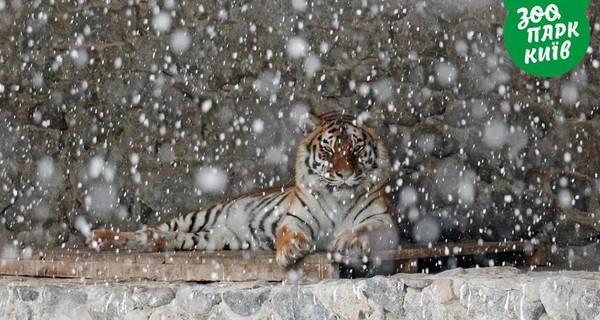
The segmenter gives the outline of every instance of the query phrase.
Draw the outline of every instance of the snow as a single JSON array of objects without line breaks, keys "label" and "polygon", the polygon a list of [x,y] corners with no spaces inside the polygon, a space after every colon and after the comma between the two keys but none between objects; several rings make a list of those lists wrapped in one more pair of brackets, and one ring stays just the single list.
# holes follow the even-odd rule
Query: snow
[{"label": "snow", "polygon": [[483,142],[489,147],[493,149],[498,149],[502,147],[506,142],[509,134],[507,126],[504,122],[496,121],[492,121],[485,125],[483,136]]},{"label": "snow", "polygon": [[306,10],[307,6],[307,1],[305,0],[291,0],[291,2],[293,9],[297,12],[303,12]]},{"label": "snow", "polygon": [[155,31],[161,33],[169,31],[171,27],[172,21],[172,19],[169,13],[165,12],[160,12],[154,16],[152,20],[152,26]]},{"label": "snow", "polygon": [[572,156],[570,152],[565,152],[563,156],[563,159],[565,163],[570,163],[572,160]]},{"label": "snow", "polygon": [[359,84],[358,90],[359,94],[364,97],[365,97],[369,94],[370,90],[370,86],[364,83],[360,85]]},{"label": "snow", "polygon": [[407,215],[410,221],[416,221],[421,215],[421,213],[419,209],[415,207],[411,207],[408,212]]},{"label": "snow", "polygon": [[375,83],[372,87],[373,94],[374,94],[378,102],[388,102],[392,99],[393,95],[393,86],[391,82],[387,79],[383,79],[376,82]]},{"label": "snow", "polygon": [[163,4],[164,8],[169,9],[174,9],[176,4],[176,1],[174,0],[165,0]]},{"label": "snow", "polygon": [[329,43],[325,42],[321,42],[319,46],[319,52],[323,54],[329,52],[330,48],[330,47]]},{"label": "snow", "polygon": [[219,20],[221,20],[222,21],[227,19],[228,17],[228,13],[225,9],[221,9],[220,11],[219,9],[218,16]]},{"label": "snow", "polygon": [[403,207],[411,207],[417,204],[418,200],[418,194],[417,190],[413,187],[412,186],[409,186],[402,188],[400,194],[400,206]]},{"label": "snow", "polygon": [[136,166],[139,162],[140,159],[138,154],[136,153],[132,153],[129,158],[132,165],[132,166]]},{"label": "snow", "polygon": [[298,282],[298,280],[302,278],[303,270],[301,269],[289,269],[287,272],[287,280],[292,283],[294,283]]},{"label": "snow", "polygon": [[422,243],[432,243],[436,242],[439,238],[441,233],[441,227],[439,223],[436,218],[430,217],[425,217],[419,220],[414,226],[412,232],[413,239],[417,242]]},{"label": "snow", "polygon": [[579,100],[580,99],[579,94],[579,90],[576,84],[571,82],[562,85],[560,93],[561,98],[563,103],[567,105],[575,105]]},{"label": "snow", "polygon": [[306,118],[308,115],[309,109],[307,105],[303,103],[297,103],[292,106],[290,113],[289,111],[289,119],[292,125],[299,126],[302,119]]},{"label": "snow", "polygon": [[309,44],[304,38],[297,36],[289,39],[286,45],[286,51],[288,55],[289,56],[294,59],[298,59],[304,57],[307,53],[309,50]]},{"label": "snow", "polygon": [[313,53],[311,53],[306,56],[304,63],[305,73],[307,78],[311,78],[315,77],[315,73],[319,70],[321,69],[321,61],[318,55]]},{"label": "snow", "polygon": [[21,253],[21,257],[25,259],[30,259],[33,255],[33,250],[30,246],[23,248],[22,252]]},{"label": "snow", "polygon": [[448,62],[439,62],[435,64],[435,69],[436,79],[438,84],[443,87],[452,87],[456,85],[458,75],[458,71],[456,67],[452,63]]},{"label": "snow", "polygon": [[228,178],[226,172],[221,169],[216,167],[212,167],[202,166],[196,171],[195,178],[195,184],[202,192],[213,193],[223,192],[226,187],[228,182]]},{"label": "snow", "polygon": [[206,99],[208,100],[203,101],[201,105],[201,111],[204,113],[206,113],[211,110],[213,104],[211,99]]},{"label": "snow", "polygon": [[171,163],[175,161],[176,159],[175,153],[173,149],[173,145],[169,143],[166,143],[161,145],[158,151],[158,157],[162,163]]},{"label": "snow", "polygon": [[114,68],[117,70],[122,68],[123,62],[122,64],[122,59],[121,57],[117,57],[114,62]]},{"label": "snow", "polygon": [[475,190],[476,190],[474,181],[476,181],[477,177],[476,173],[470,170],[468,170],[461,179],[459,179],[458,187],[457,192],[461,203],[467,205],[472,204],[475,200],[476,193]]},{"label": "snow", "polygon": [[69,55],[73,61],[76,67],[80,68],[85,66],[88,62],[89,58],[88,59],[88,54],[86,50],[82,48],[78,49],[76,49],[70,50]]},{"label": "snow", "polygon": [[284,147],[282,146],[273,146],[266,151],[265,156],[265,160],[267,163],[274,164],[282,164],[286,163],[290,159],[289,158]]},{"label": "snow", "polygon": [[91,236],[91,227],[92,227],[83,216],[78,216],[75,221],[74,225],[75,229],[82,233],[86,238],[90,238]]},{"label": "snow", "polygon": [[417,138],[417,139],[416,143],[418,147],[426,153],[431,153],[435,148],[436,147],[435,136],[431,134],[424,134]]},{"label": "snow", "polygon": [[460,39],[455,41],[455,50],[458,55],[463,56],[467,56],[468,54],[468,45],[464,40]]},{"label": "snow", "polygon": [[16,247],[11,244],[7,244],[3,246],[2,251],[0,255],[0,260],[16,260],[18,257],[18,251]]},{"label": "snow", "polygon": [[91,178],[94,179],[98,178],[102,173],[104,169],[105,162],[102,156],[96,156],[90,160],[88,167],[88,173]]},{"label": "snow", "polygon": [[572,193],[567,189],[560,189],[557,195],[558,197],[559,205],[563,208],[571,208],[573,204],[574,199]]},{"label": "snow", "polygon": [[170,41],[170,50],[177,54],[181,54],[185,52],[190,48],[192,41],[191,37],[187,30],[179,29],[174,32],[171,36]]},{"label": "snow", "polygon": [[276,94],[280,89],[281,78],[281,74],[279,71],[275,72],[267,71],[260,74],[258,78],[253,83],[253,88],[260,96],[265,97],[270,97]]},{"label": "snow", "polygon": [[[38,72],[37,72],[33,74],[32,81],[34,88],[40,88],[43,86],[44,82],[43,74]],[[0,92],[1,94],[1,90]]]},{"label": "snow", "polygon": [[568,179],[565,177],[561,177],[559,180],[559,186],[563,188],[567,187],[569,184]]},{"label": "snow", "polygon": [[41,123],[43,119],[43,115],[41,111],[37,108],[33,111],[32,115],[32,119],[34,123],[39,124]]},{"label": "snow", "polygon": [[264,121],[260,119],[255,119],[252,124],[252,128],[255,133],[262,133],[264,130]]},{"label": "snow", "polygon": [[138,93],[136,93],[132,96],[131,103],[134,106],[139,105],[139,104],[141,101],[141,95]]},{"label": "snow", "polygon": [[113,185],[103,182],[99,182],[91,185],[87,190],[87,194],[84,198],[84,203],[87,211],[93,214],[96,218],[103,219],[109,219],[114,212],[115,214],[118,200],[117,197],[117,190]]},{"label": "snow", "polygon": [[40,204],[36,206],[34,211],[34,215],[36,219],[44,220],[50,218],[50,210],[47,205],[42,204]]},{"label": "snow", "polygon": [[46,182],[50,181],[53,177],[56,171],[54,162],[52,158],[48,157],[43,157],[38,163],[38,176],[41,182]]}]

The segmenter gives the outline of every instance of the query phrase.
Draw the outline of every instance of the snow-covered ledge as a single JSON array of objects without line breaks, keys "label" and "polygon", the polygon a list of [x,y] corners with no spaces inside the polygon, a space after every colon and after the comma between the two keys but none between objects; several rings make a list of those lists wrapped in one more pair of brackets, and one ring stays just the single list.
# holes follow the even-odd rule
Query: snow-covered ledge
[{"label": "snow-covered ledge", "polygon": [[235,319],[242,317],[249,319],[482,319],[600,319],[600,273],[567,271],[563,272],[523,272],[510,266],[476,269],[455,269],[434,275],[414,274],[400,274],[392,276],[350,280],[329,280],[312,283],[291,285],[259,282],[231,283],[224,282],[207,284],[179,282],[98,282],[58,279],[8,277],[0,280],[0,318],[35,319],[188,319],[196,318]]}]

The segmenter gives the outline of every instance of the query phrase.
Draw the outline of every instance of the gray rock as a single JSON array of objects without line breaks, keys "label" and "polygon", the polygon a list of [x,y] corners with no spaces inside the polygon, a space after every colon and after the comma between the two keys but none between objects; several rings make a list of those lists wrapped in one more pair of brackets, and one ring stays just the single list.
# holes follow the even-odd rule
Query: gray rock
[{"label": "gray rock", "polygon": [[171,305],[166,305],[157,308],[153,310],[149,317],[146,317],[150,320],[162,320],[167,319],[171,320],[186,319],[184,320],[193,319],[197,319],[199,316],[191,316],[183,311],[176,308],[171,307]]},{"label": "gray rock", "polygon": [[175,297],[175,293],[172,289],[168,288],[154,287],[149,288],[143,287],[139,287],[134,289],[132,299],[143,306],[147,306],[151,308],[156,308],[170,303]]},{"label": "gray rock", "polygon": [[402,315],[407,319],[432,319],[432,301],[430,296],[425,294],[420,290],[408,287],[405,294],[403,303],[401,305],[399,301],[399,304],[402,309]]},{"label": "gray rock", "polygon": [[0,288],[0,317],[4,318],[7,317],[7,307],[10,302],[11,302],[9,289],[5,287],[1,287],[3,288]]},{"label": "gray rock", "polygon": [[283,319],[297,319],[301,320],[322,319],[335,319],[339,318],[325,308],[321,302],[308,290],[300,286],[292,286],[290,287],[283,287],[273,293],[270,300],[270,307]]},{"label": "gray rock", "polygon": [[[0,279],[0,317],[11,319],[136,319],[140,318],[159,319],[238,319],[242,317],[254,318],[299,319],[532,319],[596,319],[600,314],[600,276],[593,272],[524,272],[511,266],[473,269],[457,269],[434,275],[399,275],[366,279],[352,279],[330,280],[304,285],[284,285],[260,284],[253,287],[225,282],[215,285],[184,283],[163,283],[150,286],[130,283],[112,283],[97,285],[86,283],[75,283],[69,280],[39,278],[26,280],[15,286],[15,279]],[[172,296],[169,292],[178,292],[171,303],[153,303],[151,296]],[[24,300],[28,290],[39,292],[37,299]],[[244,306],[234,306],[239,302],[244,303],[244,298],[262,306],[257,311],[250,302]]]},{"label": "gray rock", "polygon": [[324,281],[315,285],[311,285],[311,290],[315,296],[324,306],[328,310],[335,314],[337,318],[346,319],[379,319],[384,312],[384,310],[365,295],[362,289],[366,284],[364,280],[348,281],[350,280],[339,280],[333,286],[331,281]]},{"label": "gray rock", "polygon": [[214,320],[234,320],[239,319],[239,315],[237,315],[228,310],[224,309],[221,304],[211,311],[210,316],[209,314],[209,319]]},{"label": "gray rock", "polygon": [[33,310],[30,306],[23,303],[20,303],[15,306],[16,311],[15,312],[15,319],[31,320],[34,319],[34,314]]},{"label": "gray rock", "polygon": [[270,288],[259,288],[257,289],[252,289],[233,291],[227,291],[223,293],[223,300],[231,310],[240,315],[247,316],[257,313],[260,309],[264,302],[268,300],[271,290]]},{"label": "gray rock", "polygon": [[[460,290],[460,305],[467,310],[467,316],[473,319],[526,319],[538,319],[544,311],[544,305],[539,301],[531,301],[523,296],[523,290],[504,290],[496,288],[492,288],[477,284],[473,281]],[[505,281],[498,278],[498,282]]]},{"label": "gray rock", "polygon": [[62,286],[58,286],[52,285],[48,286],[42,287],[40,297],[36,301],[40,301],[40,310],[44,318],[56,318],[58,315],[65,316],[72,318],[81,318],[86,312],[86,304],[88,301],[93,302],[92,300],[88,300],[88,295],[83,288],[74,285]]},{"label": "gray rock", "polygon": [[207,288],[200,286],[185,286],[176,293],[175,302],[178,308],[194,316],[203,315],[209,313],[213,306],[219,304],[222,300],[221,295],[214,292],[212,288]]},{"label": "gray rock", "polygon": [[87,308],[92,319],[118,319],[123,318],[136,308],[136,305],[131,296],[130,290],[123,286],[118,286],[111,289],[106,289],[106,287],[98,286],[94,286],[88,292],[89,296],[88,299]]},{"label": "gray rock", "polygon": [[31,287],[19,286],[18,287],[14,287],[12,290],[14,296],[18,299],[22,301],[35,301],[39,296],[40,295],[38,291]]},{"label": "gray rock", "polygon": [[386,310],[393,313],[400,313],[405,296],[404,283],[399,279],[395,277],[387,277],[377,276],[366,280],[366,285],[364,289],[365,295],[380,305]]},{"label": "gray rock", "polygon": [[409,274],[408,274],[402,278],[403,282],[406,287],[409,287],[415,289],[422,289],[430,285],[432,281],[432,279],[428,279],[418,276],[414,276],[414,277]]},{"label": "gray rock", "polygon": [[50,306],[55,306],[59,304],[73,304],[77,305],[86,303],[88,296],[86,292],[82,291],[78,287],[74,286],[48,286],[43,288],[41,292],[41,296],[43,304]]},{"label": "gray rock", "polygon": [[541,283],[539,289],[540,299],[549,317],[553,319],[594,319],[600,315],[600,280],[594,280],[576,279],[563,276],[560,276],[547,280]]}]

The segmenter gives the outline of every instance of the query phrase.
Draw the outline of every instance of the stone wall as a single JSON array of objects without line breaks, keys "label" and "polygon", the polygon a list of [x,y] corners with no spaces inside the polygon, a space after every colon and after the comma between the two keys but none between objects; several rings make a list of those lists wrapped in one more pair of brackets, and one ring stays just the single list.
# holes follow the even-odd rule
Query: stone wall
[{"label": "stone wall", "polygon": [[[1,1],[0,7],[0,232],[1,242],[27,246],[80,244],[90,225],[134,229],[252,189],[292,183],[293,152],[301,133],[295,129],[298,115],[308,110],[319,113],[335,109],[370,113],[391,150],[394,171],[390,191],[398,206],[405,239],[427,242],[442,239],[515,239],[535,237],[548,244],[580,246],[595,242],[599,235],[600,113],[599,22],[593,23],[590,49],[579,67],[565,76],[549,79],[532,78],[516,69],[503,48],[502,27],[506,13],[500,0],[352,1],[333,4],[321,0],[229,1],[81,1],[45,1]],[[600,11],[595,1],[587,12],[591,21],[597,21]],[[222,183],[216,186],[202,184],[207,171]],[[15,251],[12,246],[4,246],[5,254]]]},{"label": "stone wall", "polygon": [[523,273],[510,267],[477,269],[456,269],[436,275],[407,274],[358,280],[339,280],[297,285],[254,283],[203,284],[146,282],[132,283],[99,283],[46,279],[0,279],[0,319],[241,319],[371,319],[594,319],[600,316],[600,277],[596,274],[584,274],[570,271],[557,273],[543,272]]}]

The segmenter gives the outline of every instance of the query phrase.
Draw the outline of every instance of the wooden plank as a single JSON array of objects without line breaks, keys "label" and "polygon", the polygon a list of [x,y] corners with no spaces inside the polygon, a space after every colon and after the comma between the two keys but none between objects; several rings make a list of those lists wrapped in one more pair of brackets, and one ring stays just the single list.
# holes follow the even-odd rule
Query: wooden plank
[{"label": "wooden plank", "polygon": [[[126,251],[96,251],[85,248],[81,249],[57,249],[43,250],[16,260],[0,260],[0,275],[78,278],[106,280],[148,279],[170,281],[248,281],[252,280],[279,281],[301,277],[317,279],[329,279],[339,277],[339,264],[331,259],[331,254],[321,253],[309,255],[294,269],[288,269],[278,266],[273,251],[238,251],[145,253]],[[374,255],[376,260],[383,262],[394,262],[397,272],[417,272],[419,259],[515,252],[524,254],[525,263],[531,265],[543,265],[547,261],[542,246],[524,242],[490,242],[486,243],[450,243],[427,246],[412,245],[403,247],[398,250],[379,252]]]}]

